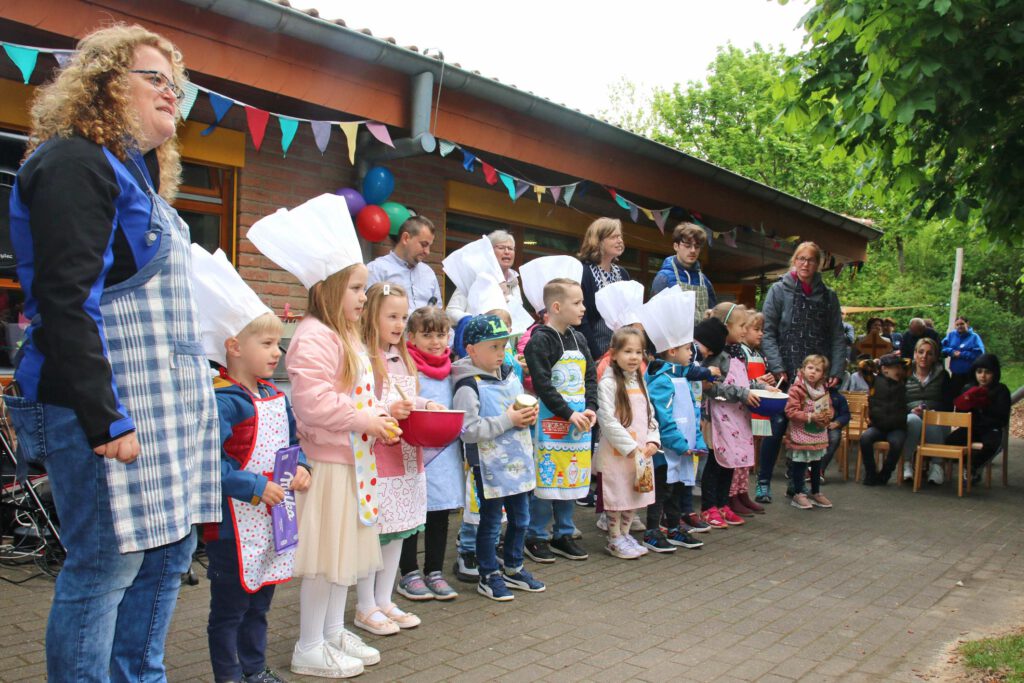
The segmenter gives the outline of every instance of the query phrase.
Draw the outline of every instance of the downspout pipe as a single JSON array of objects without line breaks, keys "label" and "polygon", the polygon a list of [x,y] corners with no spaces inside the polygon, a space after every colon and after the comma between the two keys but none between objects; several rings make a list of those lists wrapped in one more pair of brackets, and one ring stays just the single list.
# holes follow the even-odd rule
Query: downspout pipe
[{"label": "downspout pipe", "polygon": [[430,132],[431,105],[433,93],[434,77],[431,72],[425,71],[411,77],[411,137],[393,141],[394,148],[375,144],[372,149],[365,150],[363,157],[370,163],[380,162],[434,153],[437,147],[436,139]]}]

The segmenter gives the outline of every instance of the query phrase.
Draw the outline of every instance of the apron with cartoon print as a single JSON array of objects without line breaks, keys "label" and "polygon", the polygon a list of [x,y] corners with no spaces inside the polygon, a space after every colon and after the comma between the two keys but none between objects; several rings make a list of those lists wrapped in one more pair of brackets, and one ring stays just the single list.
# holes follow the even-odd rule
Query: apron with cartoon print
[{"label": "apron with cartoon print", "polygon": [[[538,498],[558,500],[575,500],[586,496],[589,490],[591,469],[591,430],[580,433],[570,422],[555,415],[541,400],[535,435],[537,480],[535,494]],[[582,412],[586,409],[585,388],[586,358],[578,346],[578,341],[573,333],[578,348],[566,350],[563,343],[563,353],[552,369],[551,383],[574,412]]]}]

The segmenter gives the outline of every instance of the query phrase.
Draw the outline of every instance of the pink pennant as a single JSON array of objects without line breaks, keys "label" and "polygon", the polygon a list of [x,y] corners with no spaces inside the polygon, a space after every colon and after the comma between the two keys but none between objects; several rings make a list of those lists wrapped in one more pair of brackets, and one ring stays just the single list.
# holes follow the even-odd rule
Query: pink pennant
[{"label": "pink pennant", "polygon": [[724,233],[723,240],[727,246],[733,248],[737,248],[736,235],[736,230],[734,230]]},{"label": "pink pennant", "polygon": [[657,211],[653,212],[655,222],[660,232],[663,234],[665,233],[665,226],[667,218],[669,214],[669,209]]},{"label": "pink pennant", "polygon": [[390,147],[395,148],[386,126],[380,123],[372,121],[367,121],[365,124],[368,131],[380,142]]},{"label": "pink pennant", "polygon": [[554,199],[554,204],[558,202],[562,191],[561,187],[556,186],[554,187],[550,187],[549,189]]}]

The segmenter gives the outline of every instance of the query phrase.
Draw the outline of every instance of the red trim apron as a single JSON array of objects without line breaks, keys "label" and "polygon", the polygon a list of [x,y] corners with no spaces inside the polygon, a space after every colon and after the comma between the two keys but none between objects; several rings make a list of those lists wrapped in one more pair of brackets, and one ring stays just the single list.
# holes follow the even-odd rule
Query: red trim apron
[{"label": "red trim apron", "polygon": [[[741,347],[745,355],[747,375],[749,380],[753,380],[766,374],[767,370],[766,364],[761,354],[744,345]],[[771,436],[771,422],[770,418],[751,412],[751,427],[753,436]]]},{"label": "red trim apron", "polygon": [[[239,574],[243,588],[253,594],[265,586],[288,581],[292,576],[294,548],[278,554],[275,548],[270,508],[264,503],[254,504],[229,497],[229,508],[231,512],[239,558]],[[250,395],[255,411],[255,430],[251,451],[241,464],[241,470],[258,474],[272,480],[277,451],[289,445],[289,429],[285,394],[279,391],[274,395],[264,398]],[[273,386],[260,380],[261,385]]]},{"label": "red trim apron", "polygon": [[[398,444],[388,445],[381,441],[377,442],[374,449],[379,476],[377,484],[380,511],[378,522],[381,535],[405,532],[424,524],[426,520],[427,496],[426,480],[421,449],[401,440]],[[388,373],[382,380],[380,407],[403,400],[398,390],[399,385],[409,398],[417,395],[417,376]]]}]

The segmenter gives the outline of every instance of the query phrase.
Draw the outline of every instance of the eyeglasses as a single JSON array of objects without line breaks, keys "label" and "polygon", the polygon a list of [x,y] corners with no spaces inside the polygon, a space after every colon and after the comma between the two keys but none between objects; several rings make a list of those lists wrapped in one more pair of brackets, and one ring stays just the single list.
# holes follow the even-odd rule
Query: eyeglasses
[{"label": "eyeglasses", "polygon": [[696,250],[701,250],[701,245],[691,242],[684,242],[686,241],[677,243],[683,248],[685,249]]},{"label": "eyeglasses", "polygon": [[814,264],[818,262],[818,259],[813,257],[798,257],[793,260],[798,263],[810,264]]},{"label": "eyeglasses", "polygon": [[152,70],[129,70],[132,73],[143,75],[148,82],[161,94],[165,93],[169,91],[179,100],[184,99],[184,91],[180,88],[169,78],[160,71]]}]

